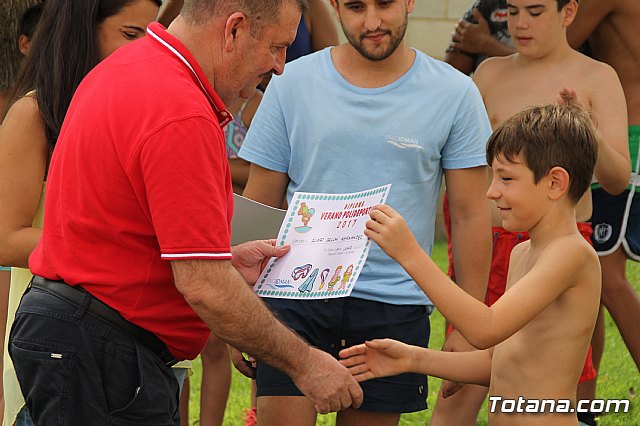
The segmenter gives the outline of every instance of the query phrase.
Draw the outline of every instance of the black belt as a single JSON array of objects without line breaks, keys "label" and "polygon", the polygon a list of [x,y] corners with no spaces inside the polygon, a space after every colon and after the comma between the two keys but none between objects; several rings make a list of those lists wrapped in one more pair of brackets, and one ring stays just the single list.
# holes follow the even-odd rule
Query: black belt
[{"label": "black belt", "polygon": [[[120,315],[117,311],[105,304],[95,297],[91,296],[92,298],[87,309],[88,312],[99,319],[111,325],[120,331],[142,344],[161,358],[166,365],[171,366],[177,362],[171,354],[164,343],[156,336],[152,333],[128,321]],[[39,276],[34,276],[31,282],[31,286],[48,292],[58,297],[75,306],[80,307],[84,304],[85,296],[89,293],[81,287],[69,285],[62,281],[57,281],[49,280]]]}]

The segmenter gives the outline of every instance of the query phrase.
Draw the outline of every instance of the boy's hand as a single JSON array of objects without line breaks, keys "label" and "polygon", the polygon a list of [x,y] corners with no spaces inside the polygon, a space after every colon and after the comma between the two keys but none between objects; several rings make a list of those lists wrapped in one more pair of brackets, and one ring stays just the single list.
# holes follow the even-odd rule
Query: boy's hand
[{"label": "boy's hand", "polygon": [[460,383],[447,380],[444,380],[441,387],[441,393],[443,398],[445,399],[453,395],[458,392],[458,391],[464,387],[464,383]]},{"label": "boy's hand", "polygon": [[402,265],[414,254],[421,250],[415,238],[409,229],[403,217],[392,208],[387,205],[382,204],[373,208],[370,214],[371,219],[366,223],[365,235],[378,244],[384,252]]},{"label": "boy's hand", "polygon": [[378,377],[392,376],[411,371],[413,364],[413,360],[410,346],[398,341],[390,339],[376,339],[340,351],[341,363],[348,368],[358,382]]},{"label": "boy's hand", "polygon": [[231,345],[227,345],[231,361],[236,369],[242,374],[247,377],[251,379],[256,379],[256,369],[255,367],[256,359],[249,355],[247,357],[240,351]]},{"label": "boy's hand", "polygon": [[570,104],[574,104],[579,103],[577,92],[571,88],[566,87],[561,89],[559,93],[559,97],[556,103],[561,106]]}]

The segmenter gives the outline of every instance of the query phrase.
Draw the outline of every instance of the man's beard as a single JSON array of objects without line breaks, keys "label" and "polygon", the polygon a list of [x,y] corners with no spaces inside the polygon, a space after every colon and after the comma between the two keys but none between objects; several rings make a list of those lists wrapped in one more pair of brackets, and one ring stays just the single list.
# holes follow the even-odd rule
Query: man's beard
[{"label": "man's beard", "polygon": [[[395,32],[388,30],[378,30],[362,33],[358,36],[348,32],[344,26],[342,26],[344,34],[351,45],[365,58],[372,61],[380,61],[384,60],[393,54],[405,36],[408,22],[408,14],[407,14],[403,23]],[[387,34],[390,38],[390,42],[385,50],[380,52],[374,52],[366,48],[363,42],[364,40],[369,34],[379,33],[381,32]]]}]

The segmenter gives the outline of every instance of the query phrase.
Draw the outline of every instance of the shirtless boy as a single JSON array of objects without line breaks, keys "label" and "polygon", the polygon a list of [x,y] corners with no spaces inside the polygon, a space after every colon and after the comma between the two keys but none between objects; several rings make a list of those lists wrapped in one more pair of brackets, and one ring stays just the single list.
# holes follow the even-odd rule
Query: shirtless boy
[{"label": "shirtless boy", "polygon": [[[517,246],[511,255],[507,292],[490,307],[468,295],[443,274],[416,242],[402,217],[389,206],[381,205],[373,210],[365,233],[408,272],[446,318],[471,344],[483,350],[468,352],[444,352],[411,346],[389,339],[375,340],[340,351],[342,362],[359,381],[410,371],[437,376],[454,381],[490,385],[490,395],[504,399],[533,401],[543,399],[568,400],[575,408],[577,384],[597,317],[601,284],[598,258],[592,247],[579,233],[575,219],[577,203],[589,186],[599,148],[588,113],[571,104],[530,108],[510,118],[492,135],[487,148],[487,161],[492,165],[493,177],[487,196],[495,202],[504,228],[511,232],[528,231],[531,239]],[[488,413],[491,425],[534,424],[577,425],[576,413],[555,413],[548,409],[541,413],[499,413],[500,402],[496,411]]]}]

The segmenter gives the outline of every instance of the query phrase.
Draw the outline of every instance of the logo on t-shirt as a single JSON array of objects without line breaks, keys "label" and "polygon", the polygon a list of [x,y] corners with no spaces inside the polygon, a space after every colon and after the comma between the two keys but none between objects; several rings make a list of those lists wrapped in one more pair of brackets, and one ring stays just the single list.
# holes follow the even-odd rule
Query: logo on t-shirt
[{"label": "logo on t-shirt", "polygon": [[386,135],[386,142],[397,147],[401,149],[415,149],[424,150],[424,148],[419,144],[419,140],[415,138],[404,136],[390,135]]},{"label": "logo on t-shirt", "polygon": [[507,9],[497,9],[491,13],[491,16],[490,21],[495,22],[506,22],[508,17],[508,13]]},{"label": "logo on t-shirt", "polygon": [[595,241],[600,244],[607,242],[611,237],[613,232],[613,228],[610,224],[602,223],[595,226],[593,233]]}]

